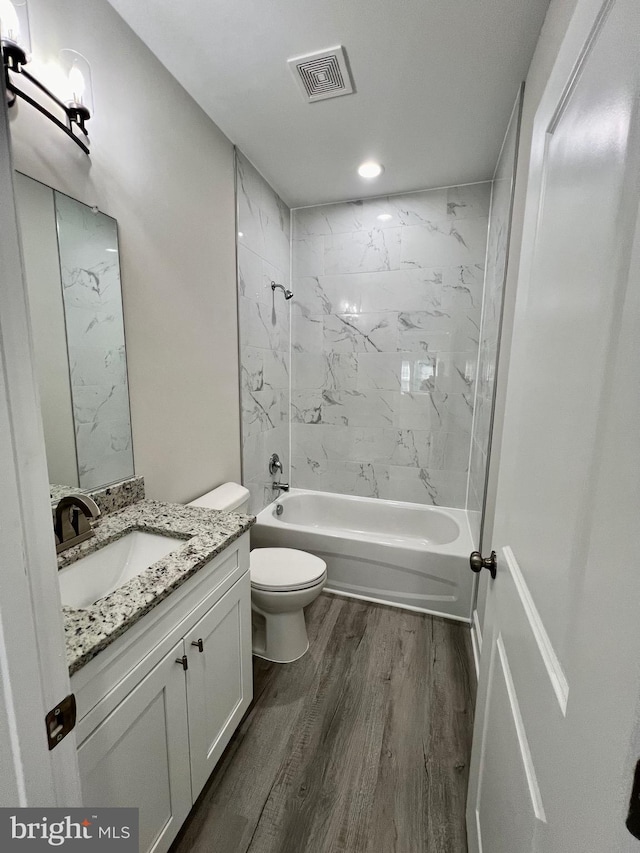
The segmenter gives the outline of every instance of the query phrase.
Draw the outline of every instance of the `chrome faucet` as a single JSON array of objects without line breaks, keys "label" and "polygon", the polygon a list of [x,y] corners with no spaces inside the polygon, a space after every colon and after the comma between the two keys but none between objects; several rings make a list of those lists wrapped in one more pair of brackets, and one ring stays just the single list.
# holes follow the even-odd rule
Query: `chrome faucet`
[{"label": "chrome faucet", "polygon": [[100,509],[94,500],[86,494],[66,495],[59,501],[55,510],[55,516],[54,529],[56,541],[56,551],[59,553],[96,535],[91,524],[100,516]]},{"label": "chrome faucet", "polygon": [[282,483],[273,481],[272,485],[272,489],[275,491],[288,492],[290,487],[288,483]]}]

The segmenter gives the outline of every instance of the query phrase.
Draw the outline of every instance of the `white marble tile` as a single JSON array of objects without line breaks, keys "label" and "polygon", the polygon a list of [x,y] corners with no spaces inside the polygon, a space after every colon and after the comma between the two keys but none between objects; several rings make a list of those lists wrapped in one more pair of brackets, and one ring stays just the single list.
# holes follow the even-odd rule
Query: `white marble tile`
[{"label": "white marble tile", "polygon": [[241,296],[257,301],[265,301],[265,294],[263,276],[263,260],[256,254],[241,243],[238,243],[238,291]]},{"label": "white marble tile", "polygon": [[80,486],[85,489],[98,486],[131,476],[133,469],[130,422],[128,416],[122,420],[114,419],[104,419],[92,422],[78,423],[76,429],[76,446],[77,450]]},{"label": "white marble tile", "polygon": [[401,382],[403,370],[403,366],[406,362],[406,356],[398,352],[386,353],[359,353],[357,357],[357,389],[362,391],[373,390],[382,390],[399,391],[401,387]]},{"label": "white marble tile", "polygon": [[390,312],[383,313],[327,315],[324,319],[324,347],[326,352],[392,352],[397,350],[398,342],[398,331],[397,314]]},{"label": "white marble tile", "polygon": [[381,497],[393,500],[405,501],[445,507],[459,508],[464,506],[466,494],[466,474],[459,472],[445,472],[422,468],[388,466],[388,481],[382,491]]},{"label": "white marble tile", "polygon": [[364,229],[401,226],[424,225],[447,218],[447,204],[448,190],[444,189],[426,191],[364,200],[362,211],[362,221]]},{"label": "white marble tile", "polygon": [[264,386],[264,356],[265,350],[249,346],[243,346],[241,349],[241,379],[243,391],[260,391]]},{"label": "white marble tile", "polygon": [[482,216],[488,217],[491,200],[491,181],[477,184],[471,184],[447,188],[447,217],[459,219]]},{"label": "white marble tile", "polygon": [[289,370],[290,356],[288,352],[284,352],[268,349],[263,351],[263,372],[265,385],[269,386],[276,389],[289,389]]},{"label": "white marble tile", "polygon": [[307,236],[330,235],[338,233],[353,232],[362,229],[362,219],[363,201],[350,202],[295,209],[294,214],[294,235],[296,240]]},{"label": "white marble tile", "polygon": [[324,279],[319,276],[302,276],[294,279],[292,288],[294,293],[292,309],[294,315],[313,316],[332,313],[335,307],[323,283]]},{"label": "white marble tile", "polygon": [[299,313],[293,312],[291,321],[292,349],[294,353],[312,353],[319,354],[324,351],[324,317],[321,315],[306,315]]},{"label": "white marble tile", "polygon": [[296,423],[311,424],[319,424],[322,420],[322,407],[323,403],[321,391],[317,390],[307,390],[293,389],[291,396],[291,420]]},{"label": "white marble tile", "polygon": [[264,461],[264,436],[270,433],[257,432],[252,434],[243,434],[243,445],[242,449],[243,467],[243,481],[246,482],[263,475]]},{"label": "white marble tile", "polygon": [[292,379],[294,386],[298,389],[326,389],[355,390],[357,383],[357,363],[356,356],[351,354],[323,353],[294,353],[292,369],[293,369]]},{"label": "white marble tile", "polygon": [[69,346],[69,365],[72,386],[112,384],[125,384],[127,380],[127,370],[125,350],[124,346],[118,346],[112,349]]},{"label": "white marble tile", "polygon": [[402,228],[401,249],[401,267],[406,268],[428,268],[467,265],[484,262],[485,257],[487,233],[487,221],[484,217],[459,220],[442,220],[428,227],[412,226]]},{"label": "white marble tile", "polygon": [[79,386],[72,388],[72,401],[76,426],[83,424],[89,424],[96,426],[103,422],[114,421],[122,422],[129,421],[129,402],[127,386],[122,384],[117,385]]},{"label": "white marble tile", "polygon": [[400,269],[401,250],[400,228],[381,229],[375,228],[369,231],[361,231],[324,237],[324,271],[326,275]]},{"label": "white marble tile", "polygon": [[293,241],[292,248],[292,274],[294,280],[307,276],[318,276],[323,275],[325,270],[324,263],[324,237],[320,236],[308,236],[310,237],[299,238]]},{"label": "white marble tile", "polygon": [[427,311],[403,312],[398,315],[398,350],[410,352],[432,352],[443,351],[472,352],[478,348],[480,332],[480,318],[475,310],[460,310],[456,313],[442,309],[432,309]]},{"label": "white marble tile", "polygon": [[124,346],[124,327],[121,309],[109,311],[76,305],[65,306],[65,315],[68,345],[74,347],[84,347],[101,348],[105,350],[111,350],[115,347]]},{"label": "white marble tile", "polygon": [[236,164],[237,187],[238,223],[238,239],[239,245],[244,245],[260,256],[264,257],[265,243],[260,210],[263,192],[261,177],[245,157],[238,152]]},{"label": "white marble tile", "polygon": [[322,395],[322,402],[321,419],[323,423],[359,427],[388,427],[393,425],[394,416],[393,405],[394,392],[385,391],[335,391],[325,390]]},{"label": "white marble tile", "polygon": [[443,270],[442,295],[441,303],[443,308],[451,313],[455,313],[460,310],[475,310],[479,319],[482,308],[484,281],[484,268],[482,263],[453,267],[448,267]]}]

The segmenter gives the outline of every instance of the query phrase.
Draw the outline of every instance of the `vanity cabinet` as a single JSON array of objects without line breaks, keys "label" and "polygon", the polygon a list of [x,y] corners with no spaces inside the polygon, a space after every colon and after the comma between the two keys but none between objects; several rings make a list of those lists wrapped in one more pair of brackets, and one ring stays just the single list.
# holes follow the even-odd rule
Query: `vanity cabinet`
[{"label": "vanity cabinet", "polygon": [[[96,672],[86,675],[77,695],[81,715],[97,694],[98,686],[102,685],[102,698],[84,714],[78,725],[78,755],[84,806],[138,806],[140,810],[140,853],[166,853],[252,699],[251,615],[247,541],[245,557],[242,543],[233,555],[224,554],[215,559],[180,604],[144,630],[135,643],[122,650],[108,649],[114,659],[98,668],[98,657],[95,664]],[[115,677],[131,658],[132,648],[147,652],[121,679]],[[175,625],[175,617],[187,611],[187,615]],[[213,578],[217,581],[213,590],[209,589]],[[171,621],[174,630],[165,631]],[[154,641],[164,633],[160,643]]]},{"label": "vanity cabinet", "polygon": [[84,806],[139,806],[140,851],[166,850],[187,816],[193,802],[189,770],[189,741],[187,717],[188,713],[184,673],[174,660],[182,655],[183,645],[181,640],[166,656],[117,706],[79,747],[78,756]]},{"label": "vanity cabinet", "polygon": [[185,672],[189,730],[191,782],[194,802],[202,789],[248,706],[252,693],[250,580],[248,574],[196,624],[183,640],[189,668]]}]

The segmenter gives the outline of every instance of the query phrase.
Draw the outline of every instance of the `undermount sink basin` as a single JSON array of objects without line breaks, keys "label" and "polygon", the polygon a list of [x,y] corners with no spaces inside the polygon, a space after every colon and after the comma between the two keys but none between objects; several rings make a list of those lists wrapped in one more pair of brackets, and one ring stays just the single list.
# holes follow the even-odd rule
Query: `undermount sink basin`
[{"label": "undermount sink basin", "polygon": [[183,545],[185,540],[139,531],[133,531],[119,539],[80,559],[59,571],[59,581],[63,605],[78,608],[84,608],[117,589],[158,561]]}]

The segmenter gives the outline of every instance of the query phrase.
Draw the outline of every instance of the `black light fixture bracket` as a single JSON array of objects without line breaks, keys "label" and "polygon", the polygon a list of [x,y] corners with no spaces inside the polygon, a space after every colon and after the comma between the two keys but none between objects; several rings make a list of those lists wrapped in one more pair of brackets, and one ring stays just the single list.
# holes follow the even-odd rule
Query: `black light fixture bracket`
[{"label": "black light fixture bracket", "polygon": [[[72,131],[75,124],[88,139],[88,135],[85,124],[90,117],[90,112],[84,105],[74,102],[66,104],[61,100],[34,76],[25,69],[28,60],[26,54],[19,45],[12,41],[3,39],[1,43],[1,48],[4,71],[5,85],[9,108],[15,104],[18,97],[25,101],[49,119],[77,144],[89,156],[89,147]],[[51,110],[18,87],[14,82],[16,75],[21,75],[40,91],[63,112],[67,120],[66,124],[57,117]]]}]

